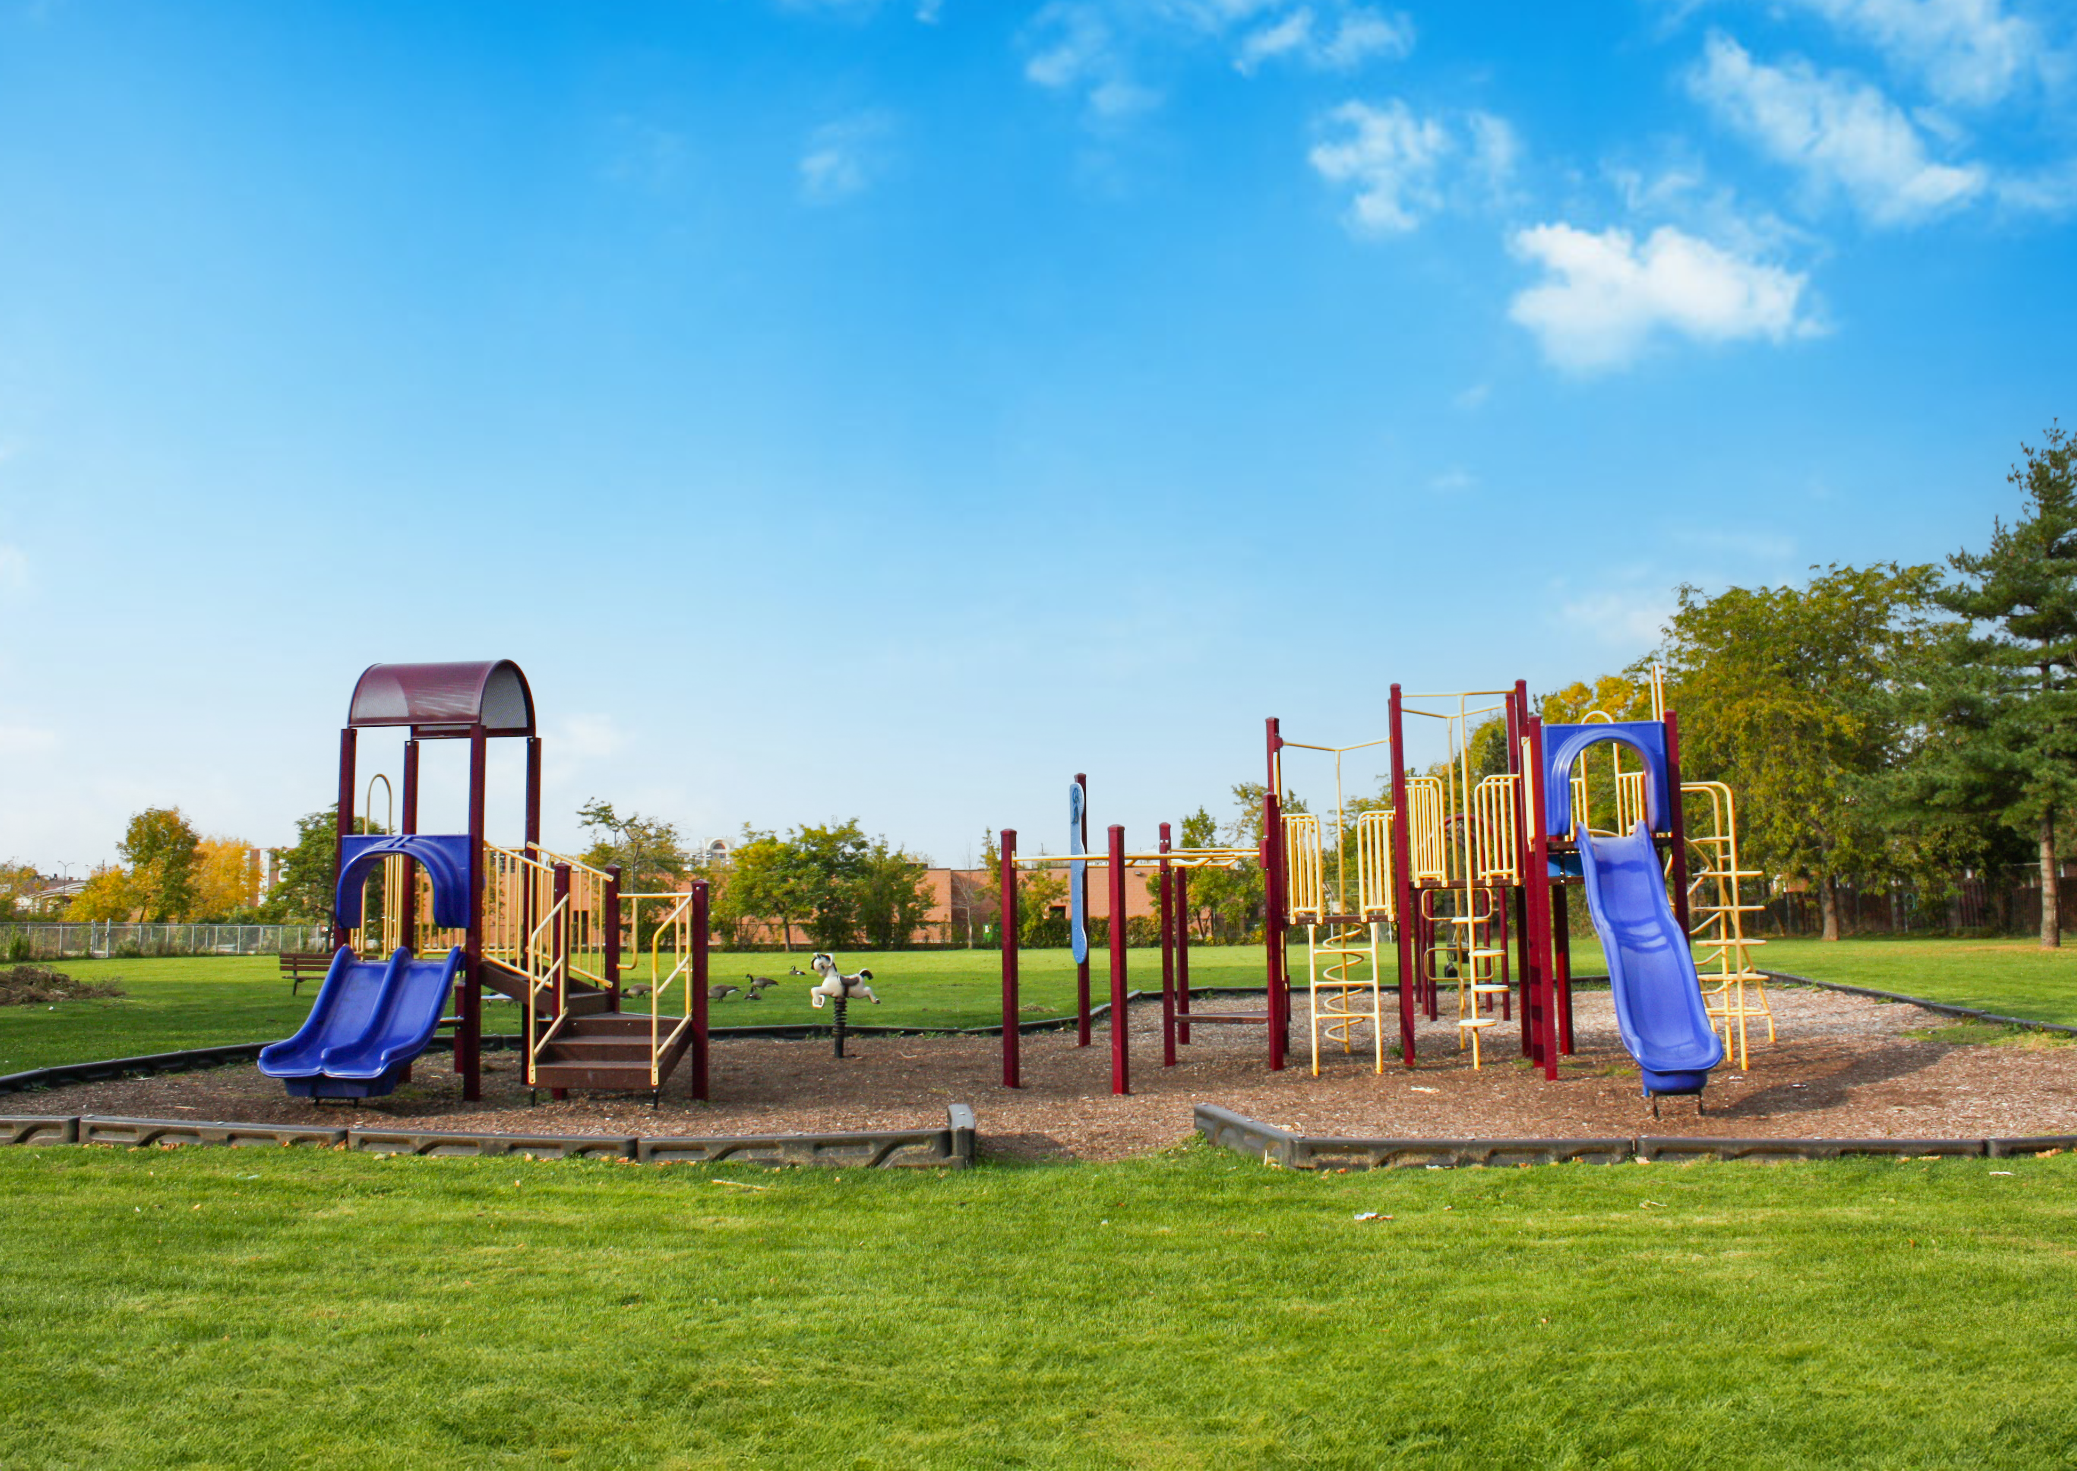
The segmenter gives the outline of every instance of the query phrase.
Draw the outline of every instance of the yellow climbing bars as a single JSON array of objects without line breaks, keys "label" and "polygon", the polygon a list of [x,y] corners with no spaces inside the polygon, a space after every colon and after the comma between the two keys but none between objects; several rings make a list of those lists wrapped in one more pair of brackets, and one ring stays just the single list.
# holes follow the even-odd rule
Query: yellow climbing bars
[{"label": "yellow climbing bars", "polygon": [[1364,920],[1396,920],[1396,880],[1390,831],[1394,813],[1392,808],[1367,810],[1359,814],[1357,826],[1358,876],[1358,913]]},{"label": "yellow climbing bars", "polygon": [[1295,813],[1282,816],[1288,899],[1287,909],[1290,921],[1317,923],[1324,919],[1327,912],[1321,846],[1321,828],[1318,816],[1307,813]]},{"label": "yellow climbing bars", "polygon": [[1412,881],[1416,886],[1429,884],[1442,885],[1450,881],[1443,829],[1445,802],[1442,780],[1434,776],[1409,776],[1406,780],[1409,814],[1408,822]]},{"label": "yellow climbing bars", "polygon": [[1748,1022],[1764,1017],[1770,1044],[1776,1034],[1763,974],[1753,966],[1749,950],[1766,941],[1744,936],[1743,917],[1764,907],[1743,902],[1741,880],[1762,877],[1758,871],[1741,869],[1738,851],[1735,800],[1729,787],[1719,782],[1684,783],[1683,794],[1705,798],[1710,816],[1706,830],[1692,823],[1687,831],[1690,858],[1689,903],[1691,942],[1698,948],[1697,969],[1707,1008],[1738,1068],[1748,1068]]}]

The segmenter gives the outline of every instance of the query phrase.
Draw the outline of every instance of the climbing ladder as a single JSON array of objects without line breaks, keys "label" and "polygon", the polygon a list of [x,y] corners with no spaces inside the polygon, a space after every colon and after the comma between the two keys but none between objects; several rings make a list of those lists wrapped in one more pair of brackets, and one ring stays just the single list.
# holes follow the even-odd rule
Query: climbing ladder
[{"label": "climbing ladder", "polygon": [[1697,969],[1708,1011],[1738,1069],[1748,1069],[1748,1024],[1764,1017],[1769,1044],[1777,1039],[1764,974],[1751,963],[1750,948],[1767,943],[1743,934],[1743,915],[1760,912],[1763,906],[1743,903],[1740,881],[1763,876],[1757,871],[1741,869],[1737,842],[1735,800],[1728,786],[1719,782],[1683,783],[1683,795],[1701,796],[1708,801],[1710,819],[1706,829],[1692,823],[1688,829],[1690,861],[1689,904],[1691,942],[1698,948]]},{"label": "climbing ladder", "polygon": [[1356,1028],[1367,1022],[1371,1026],[1377,1073],[1385,1069],[1380,956],[1383,927],[1393,916],[1389,809],[1360,812],[1355,829],[1358,904],[1354,912],[1347,911],[1343,873],[1346,851],[1337,854],[1334,906],[1329,905],[1319,817],[1308,813],[1283,815],[1289,922],[1305,924],[1307,939],[1313,1075],[1320,1075],[1321,1033],[1342,1044],[1345,1055],[1352,1055]]}]

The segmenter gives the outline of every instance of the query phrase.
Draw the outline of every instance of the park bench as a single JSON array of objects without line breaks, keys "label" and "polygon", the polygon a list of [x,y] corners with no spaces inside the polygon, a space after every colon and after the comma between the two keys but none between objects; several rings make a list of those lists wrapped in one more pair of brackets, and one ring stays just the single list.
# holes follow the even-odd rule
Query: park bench
[{"label": "park bench", "polygon": [[330,967],[332,956],[329,952],[319,953],[282,951],[279,956],[280,972],[292,980],[292,996],[296,994],[302,980],[308,978],[322,980]]}]

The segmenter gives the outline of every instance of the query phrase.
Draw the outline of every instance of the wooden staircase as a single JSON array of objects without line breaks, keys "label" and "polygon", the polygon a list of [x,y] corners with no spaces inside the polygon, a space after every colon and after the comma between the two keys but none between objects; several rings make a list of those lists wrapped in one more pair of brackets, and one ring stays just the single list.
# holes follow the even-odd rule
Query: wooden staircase
[{"label": "wooden staircase", "polygon": [[[674,1045],[664,1040],[652,1083],[652,1017],[638,1013],[577,1014],[573,1004],[569,1018],[549,1042],[535,1065],[535,1086],[544,1088],[647,1092],[660,1088],[690,1048],[693,1030],[686,1028]],[[682,1017],[655,1018],[659,1038],[666,1039],[679,1027]]]},{"label": "wooden staircase", "polygon": [[[603,988],[572,974],[565,984],[568,1011],[573,1017],[613,1013],[616,999]],[[512,968],[502,960],[486,956],[481,969],[484,985],[525,1006],[530,992],[530,983],[524,972]],[[554,1014],[552,998],[543,993],[536,1007],[536,1016],[552,1018]]]}]

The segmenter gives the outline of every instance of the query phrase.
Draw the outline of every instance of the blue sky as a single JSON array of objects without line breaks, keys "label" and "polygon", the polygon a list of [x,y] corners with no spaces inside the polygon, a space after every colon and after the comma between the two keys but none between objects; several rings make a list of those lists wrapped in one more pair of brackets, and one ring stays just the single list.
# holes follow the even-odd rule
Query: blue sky
[{"label": "blue sky", "polygon": [[[0,849],[50,868],[108,858],[129,812],[178,802],[204,830],[274,844],[330,796],[337,724],[356,673],[372,661],[510,656],[529,672],[546,728],[550,841],[575,842],[574,808],[593,795],[673,819],[689,838],[847,816],[941,861],[964,862],[985,827],[1056,838],[1068,774],[1090,772],[1093,819],[1141,835],[1259,771],[1262,717],[1326,744],[1382,735],[1386,688],[1553,687],[1643,654],[1676,586],[1782,581],[1817,561],[1930,560],[1984,539],[2020,442],[2076,407],[2077,32],[2066,9],[2020,0],[1812,0],[1390,6],[1334,0],[688,0],[586,4],[41,0],[0,9],[0,601],[14,635],[0,649]],[[427,826],[461,821],[451,748],[428,769]],[[492,803],[498,834],[517,832],[511,780]]]}]

